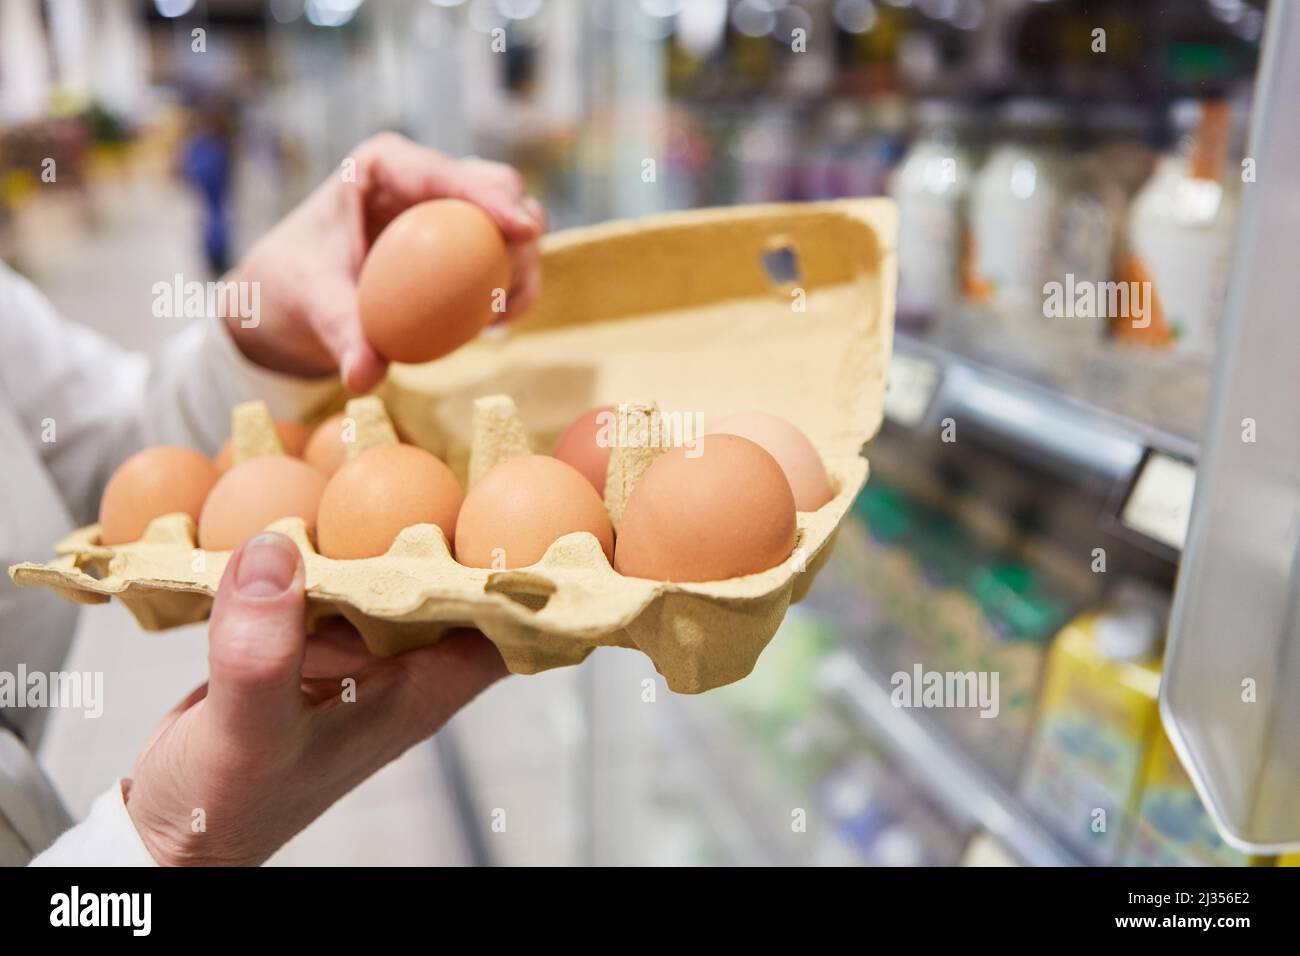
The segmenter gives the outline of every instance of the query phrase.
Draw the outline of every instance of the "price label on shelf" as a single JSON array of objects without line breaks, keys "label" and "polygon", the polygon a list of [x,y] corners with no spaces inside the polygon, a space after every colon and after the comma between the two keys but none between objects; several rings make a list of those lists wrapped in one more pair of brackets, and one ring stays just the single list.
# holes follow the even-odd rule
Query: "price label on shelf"
[{"label": "price label on shelf", "polygon": [[1155,540],[1181,551],[1186,538],[1195,484],[1195,467],[1186,462],[1158,453],[1151,453],[1146,460],[1123,509],[1122,518],[1125,525]]},{"label": "price label on shelf", "polygon": [[891,360],[884,399],[884,413],[887,418],[904,427],[915,427],[923,421],[939,381],[939,369],[935,363],[926,359],[895,352]]}]

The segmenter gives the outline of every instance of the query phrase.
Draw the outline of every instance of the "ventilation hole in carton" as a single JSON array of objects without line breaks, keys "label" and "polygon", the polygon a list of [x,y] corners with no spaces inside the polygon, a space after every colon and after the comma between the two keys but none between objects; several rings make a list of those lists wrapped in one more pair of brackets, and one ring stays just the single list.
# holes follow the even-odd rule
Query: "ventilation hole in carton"
[{"label": "ventilation hole in carton", "polygon": [[778,286],[798,285],[801,280],[801,272],[797,254],[792,246],[780,242],[762,253],[762,264],[771,281]]},{"label": "ventilation hole in carton", "polygon": [[501,572],[490,575],[484,586],[484,592],[501,594],[518,604],[535,612],[540,611],[546,606],[556,589],[555,584],[545,578],[522,572]]}]

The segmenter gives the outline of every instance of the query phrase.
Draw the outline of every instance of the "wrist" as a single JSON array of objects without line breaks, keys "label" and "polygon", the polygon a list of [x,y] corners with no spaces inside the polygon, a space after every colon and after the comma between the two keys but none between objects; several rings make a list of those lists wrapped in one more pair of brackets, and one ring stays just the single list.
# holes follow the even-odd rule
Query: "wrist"
[{"label": "wrist", "polygon": [[134,781],[124,780],[123,785],[123,798],[128,816],[146,850],[158,865],[168,867],[205,865],[206,861],[202,858],[200,843],[203,832],[194,832],[188,818],[183,821],[155,811],[146,794],[141,794]]},{"label": "wrist", "polygon": [[251,277],[240,265],[221,279],[223,294],[216,296],[217,317],[238,350],[247,360],[265,370],[305,378],[321,377],[335,372],[335,366],[328,353],[276,320],[265,307],[264,283]]}]

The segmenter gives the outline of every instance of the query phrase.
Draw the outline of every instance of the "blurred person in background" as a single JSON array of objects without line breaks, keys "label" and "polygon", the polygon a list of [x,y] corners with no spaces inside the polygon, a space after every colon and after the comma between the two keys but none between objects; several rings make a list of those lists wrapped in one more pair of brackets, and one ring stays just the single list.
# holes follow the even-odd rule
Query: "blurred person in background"
[{"label": "blurred person in background", "polygon": [[236,129],[234,109],[227,104],[215,103],[197,109],[190,124],[191,128],[181,146],[180,169],[182,176],[197,194],[202,210],[200,225],[202,247],[212,275],[219,276],[229,268],[230,224],[229,210],[233,180],[233,162]]},{"label": "blurred person in background", "polygon": [[[510,166],[444,156],[393,134],[380,134],[354,150],[355,176],[334,175],[256,243],[226,279],[260,285],[261,312],[255,328],[234,317],[213,316],[191,324],[153,362],[59,316],[36,288],[0,264],[0,442],[7,450],[1,475],[0,550],[6,565],[41,552],[70,529],[94,519],[104,484],[120,462],[144,445],[181,444],[213,454],[226,434],[232,405],[265,398],[276,418],[300,418],[342,383],[356,394],[371,390],[385,373],[385,363],[363,339],[357,314],[356,282],[369,245],[387,223],[409,206],[431,198],[456,197],[476,203],[493,218],[511,248],[514,268],[506,318],[528,309],[540,289],[538,238],[546,229],[546,215]],[[302,561],[294,545],[284,536],[266,532],[244,543],[230,558],[209,621],[209,679],[167,716],[137,757],[132,779],[116,780],[75,827],[32,756],[44,711],[20,706],[0,711],[0,863],[50,865],[259,864],[348,790],[438,728],[461,706],[506,672],[495,647],[474,631],[450,635],[438,644],[391,659],[371,658],[356,632],[342,622],[305,640]],[[77,609],[42,591],[18,591],[6,576],[0,584],[0,674],[51,672],[60,667],[71,641]],[[357,701],[341,705],[339,678],[357,679]],[[123,692],[127,676],[117,675],[108,695]],[[204,825],[195,833],[194,811],[204,813]]]}]

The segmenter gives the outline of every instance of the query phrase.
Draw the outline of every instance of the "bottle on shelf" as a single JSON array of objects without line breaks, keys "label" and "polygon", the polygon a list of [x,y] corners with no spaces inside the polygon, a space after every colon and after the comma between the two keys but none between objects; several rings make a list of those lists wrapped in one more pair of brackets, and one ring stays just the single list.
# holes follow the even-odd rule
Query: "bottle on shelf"
[{"label": "bottle on shelf", "polygon": [[1067,160],[1060,146],[1065,127],[1065,111],[1057,104],[1039,99],[1022,98],[1009,101],[998,113],[999,141],[974,179],[971,198],[970,233],[965,289],[968,298],[991,306],[999,318],[1013,323],[1041,325],[1044,307],[1044,285],[1050,278],[1052,241],[1059,227]]},{"label": "bottle on shelf", "polygon": [[1115,337],[1122,342],[1164,348],[1204,359],[1212,355],[1224,298],[1239,190],[1237,177],[1226,175],[1227,157],[1232,128],[1232,109],[1227,101],[1179,101],[1171,110],[1171,121],[1181,136],[1176,150],[1160,159],[1153,174],[1133,202],[1128,223],[1128,248],[1118,278],[1144,290],[1144,316],[1117,318],[1114,327]]},{"label": "bottle on shelf", "polygon": [[1141,112],[1118,104],[1104,104],[1082,110],[1081,134],[1084,143],[1064,177],[1061,211],[1053,244],[1049,279],[1057,285],[1047,287],[1062,290],[1055,309],[1045,302],[1044,314],[1054,334],[1070,338],[1070,342],[1100,342],[1106,335],[1112,321],[1120,315],[1132,315],[1133,305],[1129,289],[1114,283],[1130,199],[1150,173],[1155,160],[1151,150],[1143,141],[1147,117]]},{"label": "bottle on shelf", "polygon": [[891,179],[890,192],[899,205],[897,320],[902,324],[921,325],[932,320],[959,298],[965,207],[973,171],[967,140],[975,113],[968,107],[955,101],[925,100],[916,108],[919,134]]}]

